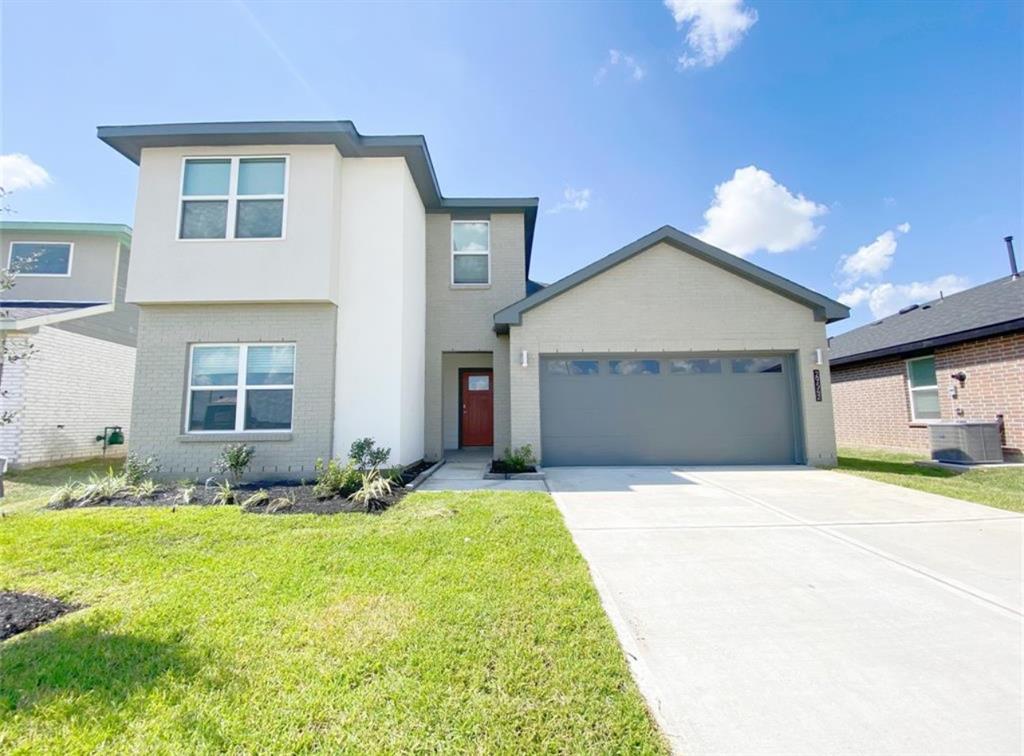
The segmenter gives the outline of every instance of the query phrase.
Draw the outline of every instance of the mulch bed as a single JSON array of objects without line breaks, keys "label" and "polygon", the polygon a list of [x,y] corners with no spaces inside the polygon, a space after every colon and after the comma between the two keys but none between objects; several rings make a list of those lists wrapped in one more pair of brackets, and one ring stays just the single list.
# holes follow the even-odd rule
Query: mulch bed
[{"label": "mulch bed", "polygon": [[[246,512],[257,514],[330,514],[360,512],[379,513],[394,505],[409,492],[403,487],[434,463],[420,461],[404,470],[400,484],[396,482],[391,495],[371,503],[369,507],[339,496],[324,499],[316,498],[313,485],[286,481],[241,484],[233,488],[237,503],[241,504],[250,496],[260,490],[265,490],[270,498],[266,504],[245,508]],[[212,505],[217,489],[215,484],[208,485],[197,484],[190,501],[186,502],[181,499],[179,486],[169,483],[152,497],[143,499],[131,497],[121,497],[102,501],[74,502],[64,505],[47,505],[53,509],[62,509],[92,507],[164,507]]]},{"label": "mulch bed", "polygon": [[51,598],[8,591],[0,591],[0,641],[47,623],[79,607]]},{"label": "mulch bed", "polygon": [[532,473],[537,472],[536,467],[532,465],[526,466],[520,469],[510,466],[503,460],[492,460],[489,472],[496,474],[509,474]]}]

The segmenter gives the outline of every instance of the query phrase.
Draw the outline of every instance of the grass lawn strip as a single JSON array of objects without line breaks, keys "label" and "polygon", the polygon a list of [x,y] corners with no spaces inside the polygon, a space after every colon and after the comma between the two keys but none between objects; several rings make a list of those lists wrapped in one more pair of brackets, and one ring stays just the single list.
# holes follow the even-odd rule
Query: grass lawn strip
[{"label": "grass lawn strip", "polygon": [[234,507],[114,508],[23,513],[0,520],[0,587],[57,597],[84,608],[0,645],[0,753],[283,751],[315,749],[357,753],[445,751],[487,753],[663,753],[666,749],[638,693],[583,563],[549,496],[533,492],[416,493],[381,515],[253,517]]},{"label": "grass lawn strip", "polygon": [[949,470],[913,464],[924,457],[910,454],[860,449],[840,449],[838,467],[840,471],[883,482],[978,503],[1015,512],[1024,512],[1024,467],[982,468],[962,473]]}]

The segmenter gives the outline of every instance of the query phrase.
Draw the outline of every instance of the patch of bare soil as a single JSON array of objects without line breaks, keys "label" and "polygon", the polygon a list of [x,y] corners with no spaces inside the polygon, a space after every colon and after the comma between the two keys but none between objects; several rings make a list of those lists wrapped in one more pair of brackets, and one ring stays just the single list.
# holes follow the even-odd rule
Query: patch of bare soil
[{"label": "patch of bare soil", "polygon": [[0,591],[0,641],[42,625],[78,608],[57,599],[10,591]]}]

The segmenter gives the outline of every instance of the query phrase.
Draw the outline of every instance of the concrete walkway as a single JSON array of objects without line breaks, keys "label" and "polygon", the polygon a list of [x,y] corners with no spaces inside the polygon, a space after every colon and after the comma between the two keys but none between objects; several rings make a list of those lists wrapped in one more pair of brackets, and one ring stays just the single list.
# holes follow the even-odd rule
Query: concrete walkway
[{"label": "concrete walkway", "polygon": [[1022,545],[1024,516],[837,473],[803,468],[548,468],[548,484],[590,569],[642,690],[676,750],[686,754],[1021,754],[1022,743]]},{"label": "concrete walkway", "polygon": [[456,450],[445,450],[445,464],[421,485],[419,490],[428,491],[457,490],[500,490],[523,491],[546,491],[545,481],[515,480],[485,480],[483,476],[492,458],[492,447],[479,447]]}]

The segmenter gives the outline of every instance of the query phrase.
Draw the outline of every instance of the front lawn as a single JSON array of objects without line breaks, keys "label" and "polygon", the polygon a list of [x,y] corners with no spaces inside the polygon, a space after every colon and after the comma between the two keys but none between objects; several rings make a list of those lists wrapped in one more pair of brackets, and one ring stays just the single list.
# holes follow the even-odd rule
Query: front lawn
[{"label": "front lawn", "polygon": [[13,471],[4,476],[5,496],[0,499],[0,513],[7,514],[20,511],[24,512],[44,507],[56,487],[69,481],[85,481],[93,474],[102,475],[112,468],[118,472],[123,462],[122,458],[104,459],[97,458],[69,464]]},{"label": "front lawn", "polygon": [[24,512],[0,519],[0,588],[50,595],[86,607],[0,644],[0,753],[163,752],[469,752],[654,753],[666,750],[632,681],[586,569],[549,496],[540,493],[416,493],[383,514],[253,516],[234,507],[114,508]]},{"label": "front lawn", "polygon": [[839,453],[838,470],[879,481],[974,502],[1016,512],[1024,512],[1024,468],[986,468],[960,473],[944,469],[915,465],[914,461],[924,457],[901,453],[859,449],[841,449]]}]

